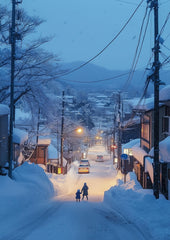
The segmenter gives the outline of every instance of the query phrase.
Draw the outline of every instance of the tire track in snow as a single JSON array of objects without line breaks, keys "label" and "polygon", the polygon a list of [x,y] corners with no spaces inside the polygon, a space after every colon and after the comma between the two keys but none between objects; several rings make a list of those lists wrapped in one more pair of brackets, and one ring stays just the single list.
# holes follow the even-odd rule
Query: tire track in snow
[{"label": "tire track in snow", "polygon": [[152,238],[146,226],[145,227],[145,232],[143,232],[139,226],[133,222],[131,221],[121,213],[119,211],[112,209],[108,209],[105,207],[102,208],[104,209],[97,209],[96,207],[96,211],[100,213],[99,214],[103,215],[107,220],[114,223],[114,224],[116,223],[129,226],[133,229],[140,233],[141,237],[145,240],[150,240]]},{"label": "tire track in snow", "polygon": [[[41,212],[39,214],[34,212],[32,215],[29,216],[29,220],[26,223],[22,224],[14,230],[10,232],[10,228],[8,234],[6,234],[2,236],[0,236],[0,240],[23,240],[28,236],[35,230],[39,228],[39,227],[42,228],[42,225],[46,223],[49,218],[51,218],[52,215],[56,214],[56,212],[63,204],[62,202],[53,202],[53,203],[45,209],[40,210],[37,212]],[[34,215],[36,214],[36,216],[32,218],[33,214]],[[57,203],[57,205],[55,204]]]}]

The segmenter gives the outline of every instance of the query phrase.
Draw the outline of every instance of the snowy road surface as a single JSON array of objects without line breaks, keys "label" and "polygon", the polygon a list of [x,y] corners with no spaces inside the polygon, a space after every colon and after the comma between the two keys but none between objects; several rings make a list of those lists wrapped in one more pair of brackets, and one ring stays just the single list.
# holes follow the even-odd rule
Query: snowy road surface
[{"label": "snowy road surface", "polygon": [[[114,177],[116,175],[116,171],[113,166],[112,162],[102,146],[97,146],[89,152],[88,157],[91,165],[90,170],[90,174],[78,174],[77,171],[78,164],[74,166],[66,176],[50,176],[51,180],[56,188],[57,195],[47,204],[40,204],[36,207],[26,209],[19,217],[13,215],[13,220],[7,224],[8,228],[1,231],[0,240],[52,240],[56,239],[65,240],[70,239],[79,240],[77,239],[86,240],[133,240],[142,240],[147,238],[138,227],[128,220],[122,213],[118,212],[116,208],[112,209],[102,202],[105,190],[106,191],[115,184]],[[79,202],[75,202],[75,193],[77,189],[81,189],[85,181],[89,187],[89,201],[85,200]],[[96,156],[100,151],[104,155],[105,161],[103,162],[95,162]]]}]

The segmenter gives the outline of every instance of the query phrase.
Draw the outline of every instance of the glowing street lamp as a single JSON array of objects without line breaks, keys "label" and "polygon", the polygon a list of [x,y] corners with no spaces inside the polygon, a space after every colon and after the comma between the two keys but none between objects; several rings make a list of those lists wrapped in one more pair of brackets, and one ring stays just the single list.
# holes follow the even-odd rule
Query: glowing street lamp
[{"label": "glowing street lamp", "polygon": [[[62,133],[61,136],[61,141],[60,156],[61,164],[60,165],[62,169],[63,167],[63,153],[64,139],[64,133]],[[83,132],[83,128],[79,127],[77,128],[67,132],[68,133],[72,133],[72,132],[80,134]]]},{"label": "glowing street lamp", "polygon": [[77,134],[78,133],[82,133],[83,131],[84,130],[80,127],[76,129]]}]

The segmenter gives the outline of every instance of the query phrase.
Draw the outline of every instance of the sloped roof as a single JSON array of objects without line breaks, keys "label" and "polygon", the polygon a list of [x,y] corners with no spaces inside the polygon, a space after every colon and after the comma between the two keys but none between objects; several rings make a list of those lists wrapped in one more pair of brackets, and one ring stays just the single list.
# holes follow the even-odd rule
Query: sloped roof
[{"label": "sloped roof", "polygon": [[0,105],[0,116],[4,115],[8,115],[10,110],[9,111],[9,107],[7,105],[1,104]]},{"label": "sloped roof", "polygon": [[19,144],[23,144],[28,138],[28,133],[22,130],[15,128],[13,130],[13,142]]},{"label": "sloped roof", "polygon": [[169,100],[170,102],[170,85],[167,85],[167,86],[160,90],[160,95],[159,93],[160,101],[168,101]]}]

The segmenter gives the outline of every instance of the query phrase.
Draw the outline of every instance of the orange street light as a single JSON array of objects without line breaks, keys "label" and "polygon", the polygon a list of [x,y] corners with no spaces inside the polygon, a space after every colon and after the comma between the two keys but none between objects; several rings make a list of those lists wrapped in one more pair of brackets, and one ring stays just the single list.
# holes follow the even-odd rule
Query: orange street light
[{"label": "orange street light", "polygon": [[80,127],[76,129],[77,134],[78,133],[82,133],[83,131],[84,130]]}]

